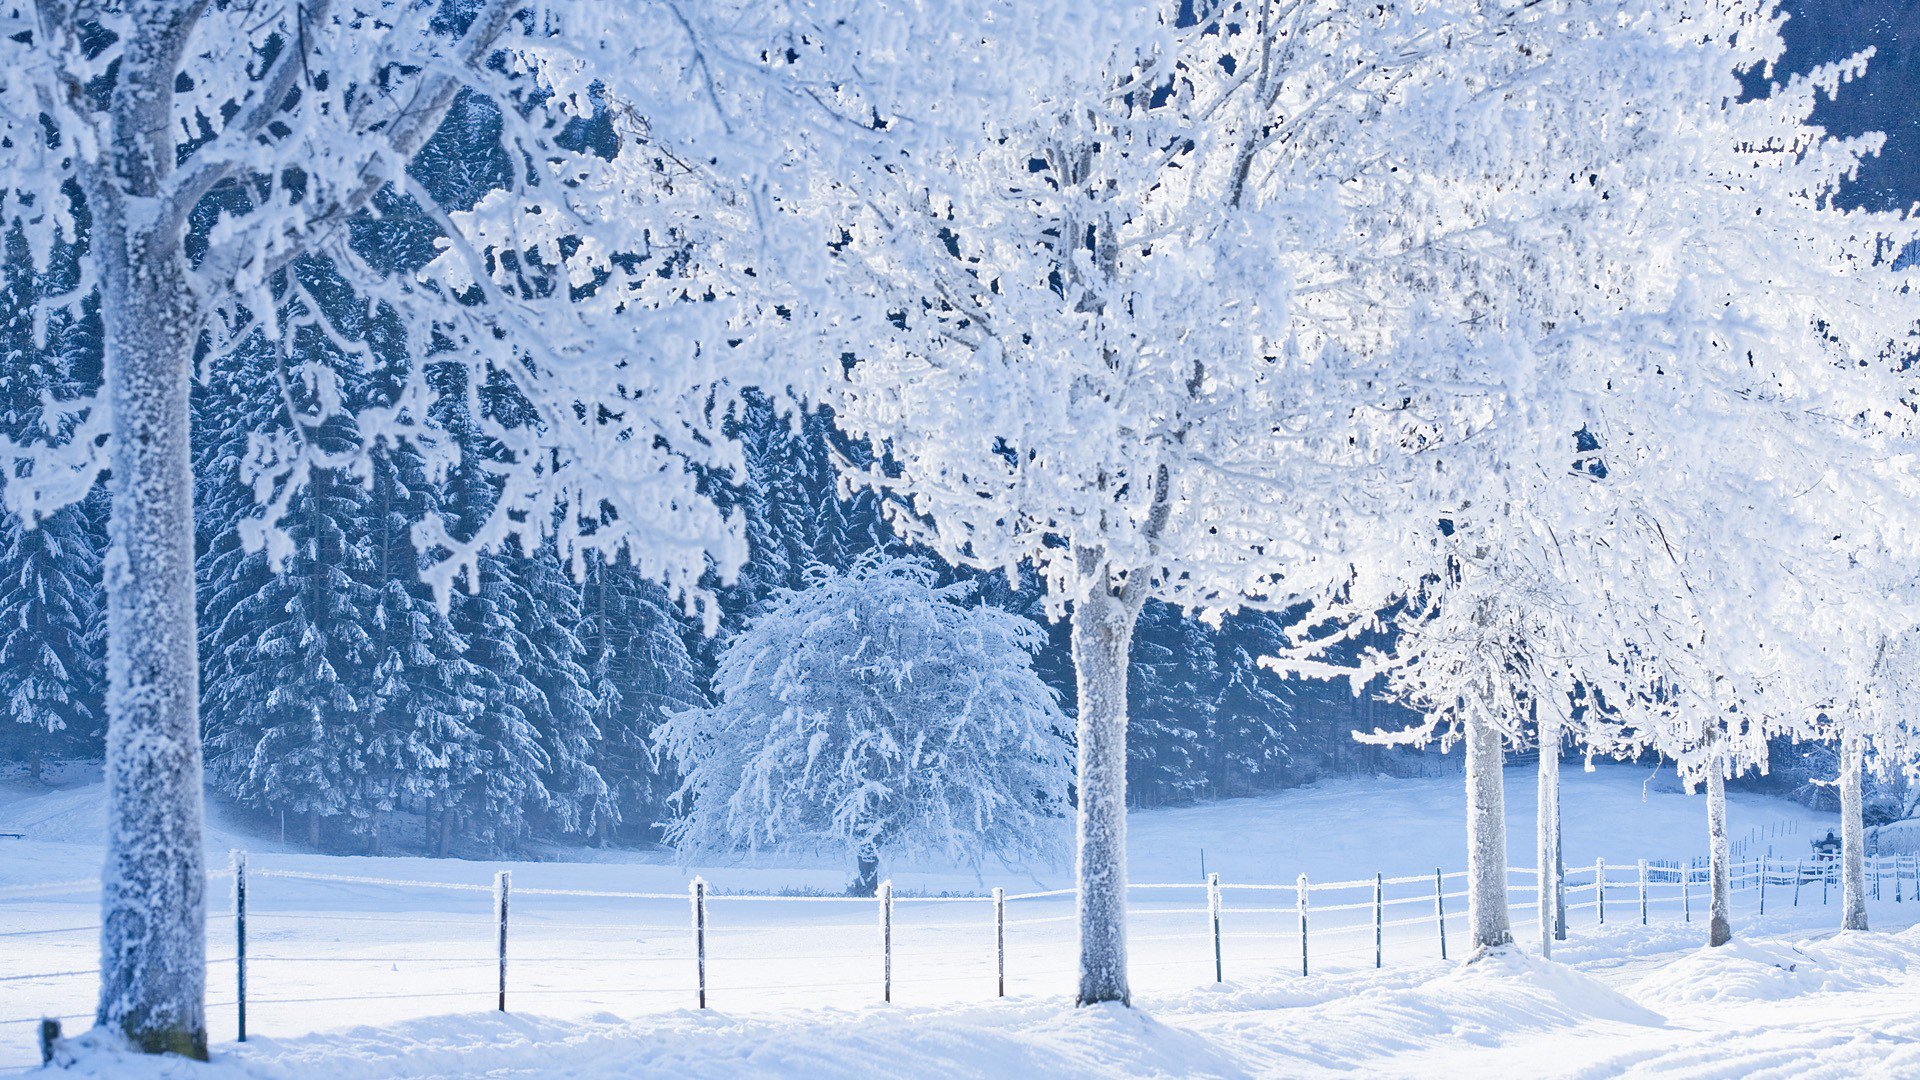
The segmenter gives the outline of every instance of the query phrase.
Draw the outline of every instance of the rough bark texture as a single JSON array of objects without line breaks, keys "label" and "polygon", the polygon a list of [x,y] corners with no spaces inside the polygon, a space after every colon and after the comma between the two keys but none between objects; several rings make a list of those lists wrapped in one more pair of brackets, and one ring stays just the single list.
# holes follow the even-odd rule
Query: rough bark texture
[{"label": "rough bark texture", "polygon": [[1537,908],[1542,957],[1551,955],[1553,941],[1564,932],[1561,914],[1563,895],[1562,854],[1560,850],[1560,771],[1559,750],[1561,734],[1557,718],[1543,716],[1539,723],[1539,742],[1537,834]]},{"label": "rough bark texture", "polygon": [[1502,733],[1480,709],[1469,713],[1465,743],[1468,814],[1468,916],[1472,935],[1470,959],[1513,943],[1507,899],[1507,876]]},{"label": "rough bark texture", "polygon": [[1842,744],[1838,782],[1841,805],[1842,873],[1842,930],[1864,930],[1869,929],[1864,868],[1863,776],[1864,750],[1858,738],[1846,737]]},{"label": "rough bark texture", "polygon": [[103,165],[84,172],[105,330],[106,387],[113,412],[111,549],[106,564],[109,682],[106,772],[110,816],[102,892],[101,981],[96,1021],[144,1051],[206,1058],[202,796],[195,617],[193,482],[189,450],[189,391],[196,316],[181,239],[182,220],[161,196],[174,160],[171,107],[177,61],[202,4],[186,0],[154,0],[135,9],[136,25],[124,48],[110,107],[112,130]]},{"label": "rough bark texture", "polygon": [[1724,766],[1716,760],[1708,769],[1707,783],[1710,858],[1710,896],[1709,945],[1716,947],[1730,942],[1733,937],[1730,918],[1730,856],[1727,829]]},{"label": "rough bark texture", "polygon": [[1084,591],[1072,612],[1071,633],[1078,699],[1078,767],[1077,866],[1080,957],[1078,1003],[1131,1002],[1127,970],[1126,915],[1126,849],[1127,673],[1138,607],[1115,596],[1102,584]]},{"label": "rough bark texture", "polygon": [[865,847],[856,852],[856,868],[855,875],[849,886],[849,894],[856,896],[873,896],[877,894],[879,883],[879,855],[872,847]]}]

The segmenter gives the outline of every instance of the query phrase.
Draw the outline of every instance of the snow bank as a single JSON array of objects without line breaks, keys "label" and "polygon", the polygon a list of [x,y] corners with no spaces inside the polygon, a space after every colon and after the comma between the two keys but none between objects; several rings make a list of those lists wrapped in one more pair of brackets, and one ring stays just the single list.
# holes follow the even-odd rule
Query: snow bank
[{"label": "snow bank", "polygon": [[1780,1001],[1815,993],[1870,990],[1900,983],[1908,971],[1920,968],[1920,937],[1910,930],[1897,935],[1872,932],[1838,932],[1799,942],[1736,939],[1723,947],[1697,949],[1634,983],[1631,991],[1639,1000],[1665,1005],[1745,1001]]}]

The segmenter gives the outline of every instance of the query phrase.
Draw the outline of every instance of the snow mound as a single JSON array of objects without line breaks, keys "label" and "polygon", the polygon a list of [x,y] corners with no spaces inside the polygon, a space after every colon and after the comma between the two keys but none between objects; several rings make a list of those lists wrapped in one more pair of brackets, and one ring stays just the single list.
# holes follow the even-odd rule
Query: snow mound
[{"label": "snow mound", "polygon": [[1662,1005],[1695,1004],[1735,1001],[1777,1001],[1812,993],[1869,989],[1896,984],[1920,962],[1920,938],[1909,932],[1893,935],[1864,932],[1843,932],[1797,944],[1766,940],[1736,940],[1724,946],[1694,951],[1644,977],[1631,989],[1639,999]]},{"label": "snow mound", "polygon": [[1503,1017],[1503,1028],[1510,1031],[1515,1025],[1537,1027],[1580,1024],[1595,1020],[1646,1026],[1663,1026],[1664,1016],[1575,968],[1508,947],[1488,953],[1476,961],[1457,968],[1431,985],[1429,992],[1449,1000],[1502,1002],[1522,1013]]}]

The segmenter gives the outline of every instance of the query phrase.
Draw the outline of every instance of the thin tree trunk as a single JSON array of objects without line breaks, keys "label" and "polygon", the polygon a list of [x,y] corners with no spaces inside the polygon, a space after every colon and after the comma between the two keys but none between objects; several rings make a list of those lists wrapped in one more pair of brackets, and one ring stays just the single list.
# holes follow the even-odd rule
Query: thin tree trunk
[{"label": "thin tree trunk", "polygon": [[1726,821],[1726,809],[1724,763],[1716,758],[1708,767],[1707,785],[1710,852],[1710,896],[1709,945],[1715,947],[1729,943],[1733,937],[1730,916],[1730,857]]},{"label": "thin tree trunk", "polygon": [[1864,749],[1858,737],[1846,736],[1842,741],[1838,782],[1841,804],[1842,930],[1863,930],[1869,929],[1864,868],[1863,772]]},{"label": "thin tree trunk", "polygon": [[1469,711],[1465,743],[1468,841],[1469,923],[1472,935],[1469,960],[1477,959],[1488,951],[1513,944],[1507,898],[1507,873],[1502,734],[1483,708]]},{"label": "thin tree trunk", "polygon": [[1541,710],[1538,723],[1539,741],[1537,832],[1537,910],[1542,957],[1551,957],[1553,941],[1561,935],[1560,913],[1563,891],[1560,815],[1560,753],[1561,731],[1558,718],[1549,710]]},{"label": "thin tree trunk", "polygon": [[316,851],[320,848],[321,840],[321,825],[320,816],[317,811],[309,811],[307,815],[307,823],[308,845]]},{"label": "thin tree trunk", "polygon": [[872,845],[864,845],[857,851],[855,876],[849,886],[849,894],[857,896],[873,896],[878,894],[880,866],[878,851]]},{"label": "thin tree trunk", "polygon": [[1127,680],[1131,641],[1139,607],[1111,594],[1104,571],[1077,599],[1072,613],[1071,634],[1078,700],[1077,867],[1080,956],[1078,1003],[1130,1002],[1126,933]]}]

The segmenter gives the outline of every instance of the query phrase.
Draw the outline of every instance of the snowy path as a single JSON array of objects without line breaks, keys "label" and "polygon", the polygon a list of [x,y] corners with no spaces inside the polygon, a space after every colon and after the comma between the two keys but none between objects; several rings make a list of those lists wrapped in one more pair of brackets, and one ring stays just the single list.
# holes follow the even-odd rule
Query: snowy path
[{"label": "snowy path", "polygon": [[[1763,920],[1750,892],[1736,906],[1743,936],[1798,944],[1745,945],[1702,959],[1674,903],[1652,905],[1653,926],[1641,927],[1632,889],[1616,894],[1606,927],[1578,909],[1555,966],[1521,959],[1463,970],[1439,961],[1430,904],[1432,867],[1458,867],[1458,780],[1333,784],[1266,799],[1136,815],[1135,880],[1193,881],[1201,849],[1229,882],[1289,884],[1302,867],[1316,880],[1369,879],[1358,891],[1314,895],[1313,978],[1300,979],[1293,890],[1228,892],[1223,931],[1227,984],[1216,988],[1201,889],[1141,892],[1132,931],[1138,1012],[1074,1011],[1059,1004],[1071,977],[1071,900],[1044,897],[1009,904],[1008,1001],[994,1001],[991,904],[897,901],[894,1006],[880,1007],[876,909],[871,901],[713,899],[708,1013],[693,1012],[684,870],[659,861],[517,864],[508,1016],[493,1015],[492,865],[431,860],[334,858],[271,850],[226,830],[212,841],[253,846],[250,1044],[226,1047],[214,1076],[353,1077],[752,1075],[1076,1075],[1120,1069],[1130,1075],[1320,1075],[1363,1068],[1376,1074],[1745,1075],[1773,1064],[1798,1076],[1814,1063],[1839,1075],[1895,1075],[1915,1051],[1920,934],[1832,937],[1837,908],[1776,892]],[[0,1021],[86,1012],[91,999],[93,895],[7,896],[7,890],[78,876],[95,858],[84,791],[0,802],[0,830],[31,821],[30,840],[0,851],[0,884]],[[1568,862],[1692,857],[1703,847],[1699,800],[1644,787],[1638,769],[1568,777]],[[1804,809],[1767,799],[1734,799],[1734,835],[1783,820],[1794,833],[1771,841],[1791,858],[1827,823]],[[1401,887],[1410,923],[1386,928],[1384,971],[1374,971],[1370,905],[1330,910],[1370,896],[1372,872],[1428,874]],[[802,865],[707,870],[721,890],[830,886],[844,870]],[[213,1037],[232,1040],[232,964],[210,968]],[[904,889],[979,891],[973,876],[937,867],[895,872]],[[0,1075],[31,1062],[30,1024],[0,1024]],[[1903,928],[1920,915],[1909,878],[1900,904],[1889,893],[1873,907],[1877,926]],[[457,883],[459,891],[268,875],[273,871]],[[231,922],[215,883],[209,954],[231,956]],[[1516,801],[1514,861],[1525,863],[1531,805]],[[540,894],[538,890],[655,891],[659,900]],[[1061,871],[1004,880],[1011,890],[1061,884]],[[169,1067],[142,1062],[99,1075],[167,1076]],[[1765,1031],[1730,1058],[1725,1031]],[[1533,941],[1531,912],[1517,909],[1516,936]]]}]

